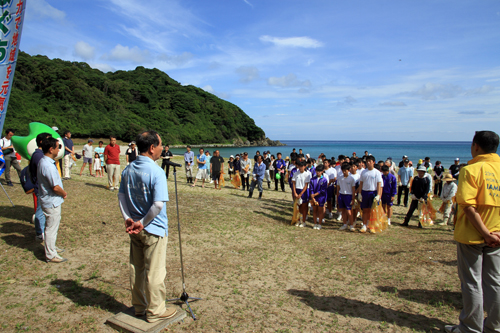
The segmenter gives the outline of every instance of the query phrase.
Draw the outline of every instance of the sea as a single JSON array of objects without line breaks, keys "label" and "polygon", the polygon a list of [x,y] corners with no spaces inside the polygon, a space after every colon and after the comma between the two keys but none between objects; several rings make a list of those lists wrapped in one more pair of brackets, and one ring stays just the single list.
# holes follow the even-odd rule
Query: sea
[{"label": "sea", "polygon": [[[415,167],[419,160],[429,156],[433,165],[438,159],[446,169],[454,163],[455,158],[459,158],[461,163],[466,163],[472,158],[470,150],[471,142],[427,141],[325,141],[279,140],[287,146],[272,147],[272,146],[261,147],[257,146],[251,147],[237,147],[207,148],[213,156],[213,150],[219,149],[221,157],[228,158],[232,155],[240,154],[244,152],[248,152],[249,156],[253,157],[257,151],[270,151],[274,156],[280,151],[284,158],[290,155],[294,147],[298,153],[301,148],[304,154],[310,154],[311,157],[316,159],[323,152],[328,158],[335,157],[336,160],[339,154],[351,156],[354,151],[358,157],[363,156],[365,151],[374,156],[376,161],[385,160],[390,156],[397,165],[402,158],[406,154]],[[171,149],[172,153],[176,155],[181,155],[187,150],[183,149]],[[196,155],[199,148],[193,148]]]}]

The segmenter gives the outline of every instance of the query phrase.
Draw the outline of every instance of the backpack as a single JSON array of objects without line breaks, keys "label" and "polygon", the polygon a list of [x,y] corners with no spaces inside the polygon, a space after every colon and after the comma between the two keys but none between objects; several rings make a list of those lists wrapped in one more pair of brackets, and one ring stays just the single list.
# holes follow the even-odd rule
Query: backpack
[{"label": "backpack", "polygon": [[25,191],[25,194],[29,194],[34,192],[34,186],[31,179],[31,175],[29,169],[29,164],[28,166],[24,168],[21,172],[21,174],[20,181],[24,191]]}]

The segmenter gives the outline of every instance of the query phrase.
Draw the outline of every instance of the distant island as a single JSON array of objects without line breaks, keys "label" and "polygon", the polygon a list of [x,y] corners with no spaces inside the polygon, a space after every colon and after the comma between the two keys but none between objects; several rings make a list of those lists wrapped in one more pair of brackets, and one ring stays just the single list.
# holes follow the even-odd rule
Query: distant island
[{"label": "distant island", "polygon": [[222,145],[247,146],[278,146],[282,143],[268,139],[264,131],[239,107],[199,88],[190,85],[183,86],[158,69],[147,69],[141,66],[131,71],[120,71],[104,73],[97,69],[92,69],[87,63],[65,61],[58,59],[51,60],[42,55],[32,56],[20,50],[5,124],[5,128],[13,128],[18,136],[28,134],[28,123],[35,121],[58,127],[60,131],[69,130],[75,138],[106,137],[112,134],[122,141],[133,141],[138,132],[147,129],[153,129],[159,132],[164,142],[172,145],[218,143]]}]

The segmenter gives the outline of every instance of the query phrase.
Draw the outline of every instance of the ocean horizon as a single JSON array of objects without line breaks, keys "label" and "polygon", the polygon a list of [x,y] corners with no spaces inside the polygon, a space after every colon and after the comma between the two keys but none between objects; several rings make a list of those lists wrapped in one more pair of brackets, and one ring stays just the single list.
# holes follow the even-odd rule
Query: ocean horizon
[{"label": "ocean horizon", "polygon": [[[377,161],[386,159],[391,156],[393,161],[397,163],[401,160],[403,155],[407,155],[415,166],[421,158],[430,157],[433,166],[437,160],[441,161],[444,167],[447,168],[454,163],[455,158],[459,158],[461,163],[466,163],[472,158],[470,153],[471,141],[354,141],[332,140],[278,140],[287,146],[267,146],[237,147],[209,148],[208,149],[212,155],[214,150],[219,150],[222,157],[226,159],[233,155],[240,154],[247,151],[251,158],[255,155],[256,151],[269,151],[274,155],[281,151],[283,158],[289,156],[293,148],[296,148],[297,153],[301,148],[304,154],[310,154],[311,157],[316,159],[322,152],[329,158],[333,157],[337,159],[339,154],[351,156],[354,151],[360,158],[367,151],[375,157]],[[182,155],[186,149],[177,148],[173,148],[171,153]],[[199,148],[192,148],[196,155]]]}]

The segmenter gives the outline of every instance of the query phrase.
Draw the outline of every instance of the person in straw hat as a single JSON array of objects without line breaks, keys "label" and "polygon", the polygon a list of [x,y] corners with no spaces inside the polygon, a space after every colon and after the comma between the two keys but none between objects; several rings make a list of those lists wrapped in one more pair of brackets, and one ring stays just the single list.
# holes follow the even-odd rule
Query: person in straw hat
[{"label": "person in straw hat", "polygon": [[454,198],[457,191],[457,185],[455,184],[453,176],[450,174],[446,174],[443,178],[444,186],[443,184],[443,189],[441,194],[441,198],[445,206],[443,216],[443,222],[437,224],[442,225],[452,224],[451,217],[451,212],[453,204],[452,199]]}]

